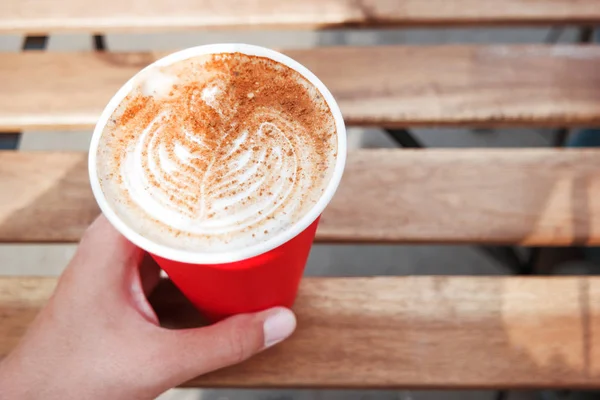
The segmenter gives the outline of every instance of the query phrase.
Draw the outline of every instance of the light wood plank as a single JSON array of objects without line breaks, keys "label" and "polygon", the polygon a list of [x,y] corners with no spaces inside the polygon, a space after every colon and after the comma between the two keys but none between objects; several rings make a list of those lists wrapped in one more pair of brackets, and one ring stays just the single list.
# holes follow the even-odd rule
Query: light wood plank
[{"label": "light wood plank", "polygon": [[[528,245],[600,245],[600,150],[588,149],[524,149],[506,150],[462,149],[458,150],[363,150],[350,153],[346,171],[339,190],[324,214],[317,235],[320,242],[517,243]],[[87,157],[84,153],[0,152],[0,242],[76,241],[98,212],[87,178]]]},{"label": "light wood plank", "polygon": [[[410,46],[350,48],[326,48],[286,52],[316,73],[331,90],[338,101],[348,125],[400,127],[426,125],[449,126],[463,125],[482,126],[566,126],[600,124],[600,47],[594,46],[498,46]],[[29,52],[25,54],[6,53],[0,56],[0,132],[26,129],[91,128],[106,104],[122,84],[140,69],[164,54],[142,53],[135,54],[49,53]]]},{"label": "light wood plank", "polygon": [[551,0],[543,1],[509,0],[319,0],[292,1],[260,0],[249,1],[241,0],[212,1],[208,0],[180,0],[175,8],[169,0],[154,0],[142,2],[109,0],[102,2],[82,2],[74,0],[4,0],[0,20],[0,33],[18,33],[37,34],[51,32],[142,32],[150,30],[173,30],[207,28],[317,28],[407,26],[472,25],[529,24],[567,24],[596,23],[600,20],[600,11],[595,0]]},{"label": "light wood plank", "polygon": [[[581,277],[543,278],[493,277],[379,277],[375,278],[305,278],[295,308],[299,320],[298,330],[291,339],[243,364],[193,380],[187,386],[212,387],[418,388],[501,388],[593,387],[600,382],[599,332],[600,310],[600,278]],[[0,358],[14,346],[55,285],[55,280],[48,278],[0,278]],[[170,324],[197,319],[196,315],[170,285],[164,283],[152,297],[155,307]]]}]

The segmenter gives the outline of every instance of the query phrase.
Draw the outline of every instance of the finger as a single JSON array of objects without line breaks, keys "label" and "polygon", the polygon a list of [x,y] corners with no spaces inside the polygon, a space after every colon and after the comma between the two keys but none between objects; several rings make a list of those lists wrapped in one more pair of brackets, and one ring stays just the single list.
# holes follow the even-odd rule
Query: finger
[{"label": "finger", "polygon": [[291,310],[282,307],[278,307],[255,314],[247,314],[234,316],[208,327],[179,331],[168,331],[169,338],[163,342],[167,345],[163,352],[164,356],[162,367],[165,380],[165,387],[170,387],[178,385],[200,375],[231,365],[244,361],[253,355],[284,340],[292,334],[296,326],[296,318]]},{"label": "finger", "polygon": [[74,258],[68,268],[72,268],[76,266],[81,275],[85,275],[96,282],[96,286],[106,286],[102,283],[111,285],[118,284],[130,276],[131,268],[137,268],[143,258],[143,252],[124,237],[114,228],[104,216],[100,215],[86,231],[81,241]]},{"label": "finger", "polygon": [[[158,282],[159,276],[159,272],[154,273],[152,263],[142,263],[138,268],[131,269],[131,273],[129,281],[127,284],[130,288],[130,296],[133,307],[144,318],[155,325],[159,325],[159,320],[154,310],[148,300],[146,290],[150,290],[154,288]],[[152,278],[155,274],[156,279]]]},{"label": "finger", "polygon": [[142,287],[145,295],[148,296],[152,293],[160,281],[160,268],[154,259],[147,253],[144,256],[140,266],[140,275]]},{"label": "finger", "polygon": [[97,309],[112,310],[121,306],[132,298],[131,293],[132,287],[143,252],[118,233],[101,214],[86,231],[73,258],[60,278],[58,286],[53,296],[66,302],[72,301],[69,299],[78,298],[79,309],[84,309],[86,305]]}]

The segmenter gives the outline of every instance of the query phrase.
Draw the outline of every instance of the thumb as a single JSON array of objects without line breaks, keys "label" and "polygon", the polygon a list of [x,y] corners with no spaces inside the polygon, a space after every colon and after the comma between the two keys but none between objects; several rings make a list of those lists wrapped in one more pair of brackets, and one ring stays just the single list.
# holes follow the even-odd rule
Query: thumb
[{"label": "thumb", "polygon": [[166,334],[170,336],[164,343],[167,347],[162,354],[167,354],[165,366],[163,362],[163,373],[168,370],[166,377],[169,382],[164,383],[169,387],[174,387],[195,377],[218,369],[244,361],[253,355],[284,340],[292,334],[296,326],[296,319],[294,313],[287,308],[277,307],[258,313],[237,315],[226,319],[208,327],[176,331],[167,331]]}]

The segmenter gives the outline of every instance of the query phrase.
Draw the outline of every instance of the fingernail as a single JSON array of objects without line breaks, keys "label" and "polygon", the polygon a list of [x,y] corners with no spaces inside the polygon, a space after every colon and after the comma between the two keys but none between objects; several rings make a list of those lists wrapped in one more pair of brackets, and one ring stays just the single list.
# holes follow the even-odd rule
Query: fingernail
[{"label": "fingernail", "polygon": [[270,347],[280,342],[290,336],[296,328],[296,319],[294,315],[290,310],[283,308],[279,308],[268,316],[263,325],[264,333],[265,347]]}]

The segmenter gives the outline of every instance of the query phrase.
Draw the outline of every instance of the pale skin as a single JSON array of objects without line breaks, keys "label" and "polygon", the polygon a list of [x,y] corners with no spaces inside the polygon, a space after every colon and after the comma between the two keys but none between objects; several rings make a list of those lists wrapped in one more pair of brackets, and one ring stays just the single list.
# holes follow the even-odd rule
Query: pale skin
[{"label": "pale skin", "polygon": [[166,390],[200,375],[240,362],[288,337],[295,330],[296,322],[293,312],[284,308],[275,308],[257,313],[234,316],[208,327],[180,330],[171,330],[160,327],[156,315],[145,297],[159,281],[159,270],[144,253],[121,236],[103,217],[99,217],[87,231],[74,257],[61,277],[55,292],[14,351],[0,363],[0,397],[15,400],[38,399],[128,399],[153,399]]}]

